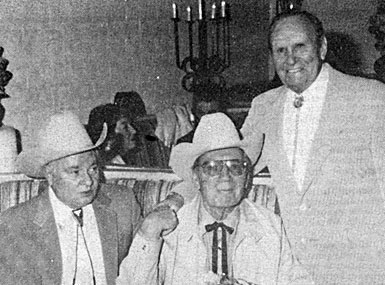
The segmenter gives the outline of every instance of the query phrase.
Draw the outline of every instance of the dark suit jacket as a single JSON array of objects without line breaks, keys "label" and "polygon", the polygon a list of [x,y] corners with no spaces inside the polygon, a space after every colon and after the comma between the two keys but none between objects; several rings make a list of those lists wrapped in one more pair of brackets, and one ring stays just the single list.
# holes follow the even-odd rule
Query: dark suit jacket
[{"label": "dark suit jacket", "polygon": [[[60,247],[52,207],[50,203],[47,189],[39,195],[31,200],[5,211],[0,217],[0,284],[44,284],[48,285],[61,284],[62,266]],[[106,277],[108,284],[114,284],[117,276],[120,263],[127,254],[133,238],[134,229],[140,219],[140,208],[132,192],[121,186],[101,184],[99,192],[93,203],[93,207],[98,225],[104,258]]]},{"label": "dark suit jacket", "polygon": [[385,85],[377,81],[345,75],[329,66],[329,80],[324,104],[319,123],[309,155],[309,159],[302,190],[298,190],[284,147],[282,126],[286,87],[280,87],[267,92],[255,98],[250,111],[241,131],[245,138],[253,139],[258,143],[260,134],[265,133],[265,143],[258,169],[268,165],[278,197],[282,218],[294,252],[314,277],[316,284],[374,284],[383,283],[385,279],[385,220],[384,207],[385,189],[384,184],[385,170],[384,166],[385,160]]},{"label": "dark suit jacket", "polygon": [[176,144],[183,143],[192,143],[192,142],[195,132],[196,129],[191,130],[190,132],[183,136],[178,139]]}]

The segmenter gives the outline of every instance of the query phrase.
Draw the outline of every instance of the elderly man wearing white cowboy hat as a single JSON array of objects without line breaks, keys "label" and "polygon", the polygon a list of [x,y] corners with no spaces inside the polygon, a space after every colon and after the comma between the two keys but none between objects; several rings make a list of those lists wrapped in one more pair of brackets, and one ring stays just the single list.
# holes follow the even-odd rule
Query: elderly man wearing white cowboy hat
[{"label": "elderly man wearing white cowboy hat", "polygon": [[62,112],[51,117],[41,128],[36,140],[36,146],[20,154],[17,163],[22,172],[33,177],[46,177],[48,184],[47,189],[31,200],[6,211],[0,216],[0,284],[83,284],[115,284],[120,262],[127,254],[133,238],[133,230],[140,220],[140,209],[132,192],[118,186],[99,183],[99,173],[96,148],[104,141],[105,130],[96,144],[92,143],[86,131],[76,115],[70,112]]},{"label": "elderly man wearing white cowboy hat", "polygon": [[[248,142],[240,140],[237,130],[229,117],[221,112],[203,116],[196,130],[192,143],[180,143],[172,150],[170,164],[175,173],[185,180],[192,180],[201,193],[180,209],[178,213],[179,224],[173,232],[166,236],[160,233],[170,228],[161,228],[166,223],[155,219],[152,228],[159,229],[150,236],[147,231],[141,231],[136,235],[128,257],[122,263],[118,284],[164,284],[168,285],[197,284],[311,284],[307,274],[296,261],[292,254],[281,223],[280,219],[271,212],[250,202],[246,197],[250,186],[249,179],[252,172],[252,165],[256,162],[260,150],[255,151],[256,147],[249,147]],[[171,214],[164,219],[173,219]]]}]

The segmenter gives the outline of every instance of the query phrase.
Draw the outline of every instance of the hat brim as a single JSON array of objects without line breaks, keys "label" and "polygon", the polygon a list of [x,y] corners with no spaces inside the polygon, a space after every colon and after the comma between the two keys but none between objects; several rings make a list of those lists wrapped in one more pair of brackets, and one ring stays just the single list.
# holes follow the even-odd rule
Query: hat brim
[{"label": "hat brim", "polygon": [[106,138],[107,134],[107,125],[104,123],[102,132],[99,138],[96,143],[77,150],[76,151],[50,150],[45,149],[43,150],[38,147],[35,147],[25,151],[22,151],[18,156],[16,162],[16,166],[18,171],[27,175],[34,178],[43,178],[45,175],[43,167],[50,162],[69,156],[89,151],[97,148],[103,143]]},{"label": "hat brim", "polygon": [[247,140],[243,140],[239,142],[220,147],[222,148],[214,149],[207,147],[197,146],[191,143],[181,143],[175,146],[171,152],[170,163],[169,163],[176,175],[185,181],[192,182],[192,168],[197,158],[209,151],[217,150],[222,149],[233,148],[237,147],[243,150],[250,159],[252,164],[255,165],[260,155],[262,148],[262,142],[258,142],[256,146],[252,141]]},{"label": "hat brim", "polygon": [[6,93],[5,92],[1,92],[0,95],[0,99],[4,99],[9,98],[11,97]]}]

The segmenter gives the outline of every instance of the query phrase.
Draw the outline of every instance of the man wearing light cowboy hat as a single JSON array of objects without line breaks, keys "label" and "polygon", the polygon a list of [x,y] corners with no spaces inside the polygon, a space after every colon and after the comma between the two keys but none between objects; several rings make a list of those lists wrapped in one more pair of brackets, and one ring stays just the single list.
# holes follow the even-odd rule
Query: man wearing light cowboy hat
[{"label": "man wearing light cowboy hat", "polygon": [[[246,198],[250,185],[248,179],[252,172],[252,165],[256,162],[260,150],[256,150],[255,143],[250,148],[248,142],[240,140],[237,130],[229,117],[221,112],[203,116],[196,130],[192,143],[181,143],[174,147],[171,153],[170,165],[176,174],[186,181],[191,181],[199,190],[199,195],[180,209],[178,213],[179,224],[173,232],[162,238],[162,232],[177,225],[170,222],[166,228],[164,220],[153,219],[152,235],[142,228],[135,237],[128,257],[122,262],[118,284],[164,284],[168,285],[195,284],[312,284],[307,275],[293,257],[280,220],[271,211],[253,204]],[[172,214],[163,218],[169,221],[173,219]]]},{"label": "man wearing light cowboy hat", "polygon": [[0,284],[9,284],[115,284],[120,262],[127,254],[133,238],[133,230],[140,219],[140,210],[132,192],[118,186],[99,183],[99,173],[96,148],[105,140],[106,129],[96,143],[92,143],[86,131],[76,115],[70,112],[64,112],[52,116],[41,128],[35,141],[36,146],[20,154],[17,163],[22,172],[33,177],[45,177],[48,183],[48,188],[36,197],[4,212],[0,217]]}]

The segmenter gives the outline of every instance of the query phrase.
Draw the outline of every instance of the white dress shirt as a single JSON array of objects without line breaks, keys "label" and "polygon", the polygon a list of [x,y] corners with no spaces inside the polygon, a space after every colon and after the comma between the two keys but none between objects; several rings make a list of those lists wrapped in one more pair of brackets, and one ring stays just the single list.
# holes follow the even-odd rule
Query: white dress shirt
[{"label": "white dress shirt", "polygon": [[[293,168],[293,158],[295,161],[295,169],[292,171],[297,182],[299,189],[302,190],[304,180],[308,162],[309,155],[316,131],[318,127],[321,115],[323,105],[326,94],[329,75],[327,66],[323,65],[321,72],[311,86],[302,93],[301,94],[304,98],[303,106],[299,108],[295,108],[293,104],[295,97],[298,96],[294,91],[287,89],[283,120],[283,137],[285,150],[287,154],[290,165]],[[293,157],[295,152],[295,158]]]},{"label": "white dress shirt", "polygon": [[93,284],[93,275],[95,276],[96,284],[107,284],[106,280],[104,262],[101,241],[96,219],[92,205],[90,204],[82,208],[83,212],[83,227],[81,227],[74,216],[71,208],[67,206],[58,199],[50,187],[49,195],[55,218],[59,239],[62,261],[62,285],[73,284],[74,277],[77,284],[86,285]]}]

